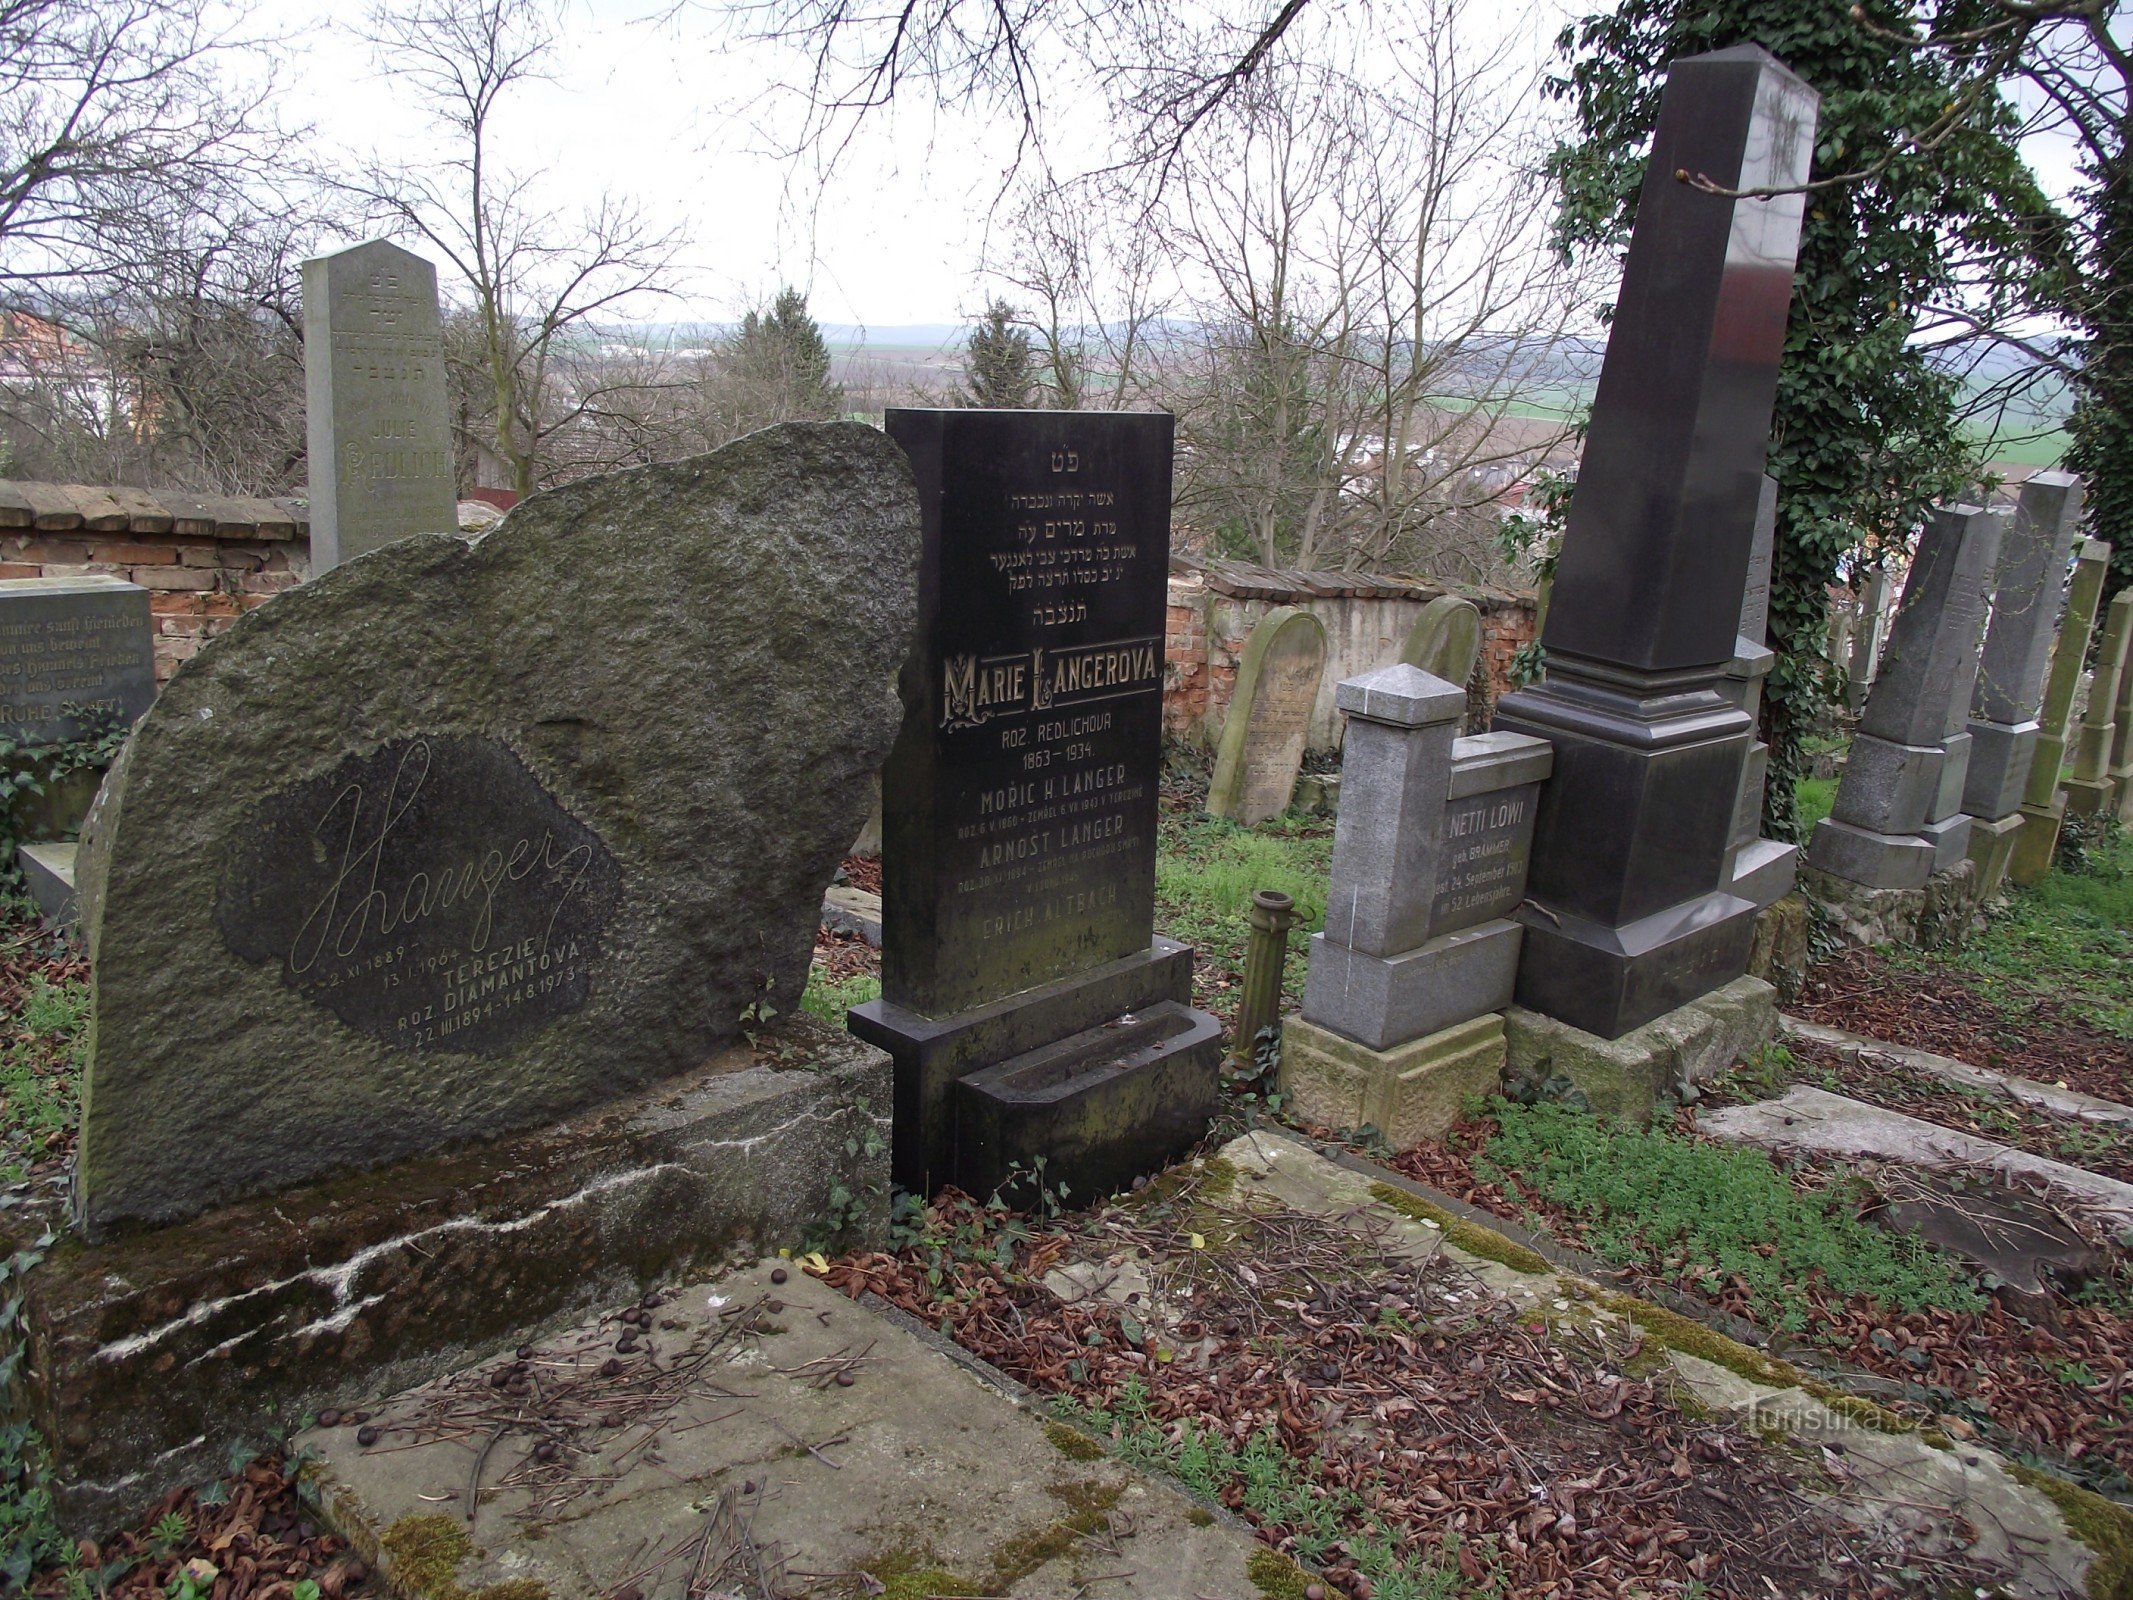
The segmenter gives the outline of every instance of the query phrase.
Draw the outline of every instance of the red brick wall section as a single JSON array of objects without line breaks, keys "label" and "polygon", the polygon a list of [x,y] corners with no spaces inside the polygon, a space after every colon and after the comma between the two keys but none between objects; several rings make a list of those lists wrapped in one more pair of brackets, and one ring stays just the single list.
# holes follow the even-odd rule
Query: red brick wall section
[{"label": "red brick wall section", "polygon": [[149,589],[157,683],[167,680],[179,663],[196,653],[204,639],[225,630],[240,614],[275,594],[297,585],[308,568],[308,540],[226,540],[210,535],[162,535],[141,539],[85,532],[12,531],[0,537],[0,578],[61,577],[103,572]]},{"label": "red brick wall section", "polygon": [[224,630],[243,612],[302,581],[309,571],[308,514],[303,502],[192,495],[188,493],[0,480],[0,580],[109,574],[150,590],[156,680],[161,684],[207,639]]},{"label": "red brick wall section", "polygon": [[[1267,592],[1263,579],[1282,576],[1253,569],[1252,593],[1237,594],[1237,582],[1209,584],[1195,571],[1174,572],[1170,582],[1164,715],[1164,732],[1170,737],[1211,744],[1217,741],[1235,689],[1240,662],[1254,624],[1279,605],[1298,605],[1321,617],[1338,660],[1329,660],[1328,670],[1353,673],[1391,662],[1424,602],[1442,589],[1419,585],[1415,593],[1326,594],[1301,588],[1289,593]],[[1483,612],[1483,648],[1469,691],[1469,727],[1487,728],[1497,700],[1510,691],[1512,659],[1535,634],[1535,606],[1530,594],[1469,593]],[[1330,676],[1313,719],[1312,746],[1330,749],[1338,739],[1340,720],[1333,708]]]}]

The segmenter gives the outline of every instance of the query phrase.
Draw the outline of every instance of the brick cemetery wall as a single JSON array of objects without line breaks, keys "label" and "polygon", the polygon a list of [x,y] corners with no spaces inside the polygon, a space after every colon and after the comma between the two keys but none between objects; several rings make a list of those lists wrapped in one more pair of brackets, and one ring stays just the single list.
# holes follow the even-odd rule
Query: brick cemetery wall
[{"label": "brick cemetery wall", "polygon": [[309,575],[309,516],[301,500],[212,497],[121,488],[0,481],[0,579],[110,575],[149,589],[156,681],[160,685],[206,641],[273,595],[294,587]]},{"label": "brick cemetery wall", "polygon": [[[1427,603],[1449,592],[1442,584],[1406,575],[1381,576],[1344,572],[1292,572],[1173,556],[1168,598],[1164,732],[1169,737],[1210,745],[1219,737],[1251,631],[1269,612],[1287,606],[1310,611],[1326,629],[1327,660],[1307,742],[1314,751],[1331,751],[1339,746],[1341,719],[1333,699],[1338,681],[1394,662]],[[1498,699],[1510,692],[1513,659],[1536,636],[1536,601],[1533,594],[1461,589],[1482,614],[1483,636],[1479,662],[1468,685],[1467,727],[1485,727]]]}]

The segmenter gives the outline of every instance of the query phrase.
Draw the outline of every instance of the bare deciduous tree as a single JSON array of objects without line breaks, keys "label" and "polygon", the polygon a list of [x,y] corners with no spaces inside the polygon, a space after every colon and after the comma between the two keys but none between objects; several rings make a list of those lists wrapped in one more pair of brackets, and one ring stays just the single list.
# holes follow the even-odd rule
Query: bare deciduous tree
[{"label": "bare deciduous tree", "polygon": [[523,493],[568,474],[572,467],[557,437],[598,417],[622,415],[615,378],[596,359],[600,320],[672,287],[680,236],[654,224],[634,201],[611,193],[577,216],[542,204],[536,175],[511,171],[495,147],[496,107],[515,86],[539,76],[556,40],[540,0],[406,0],[374,9],[366,31],[383,71],[406,86],[449,142],[448,153],[429,167],[348,176],[342,183],[376,217],[443,255],[470,301],[478,336],[473,373],[484,403],[469,412],[508,487]]}]

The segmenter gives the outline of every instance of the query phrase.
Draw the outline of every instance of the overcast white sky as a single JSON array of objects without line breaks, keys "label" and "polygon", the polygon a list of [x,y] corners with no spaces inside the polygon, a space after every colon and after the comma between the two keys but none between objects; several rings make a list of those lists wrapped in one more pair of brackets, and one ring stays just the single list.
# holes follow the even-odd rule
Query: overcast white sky
[{"label": "overcast white sky", "polygon": [[[1011,153],[1011,131],[912,110],[879,122],[818,196],[794,167],[771,152],[777,131],[761,129],[763,87],[788,66],[766,51],[741,52],[721,42],[704,10],[658,22],[667,0],[567,0],[551,80],[520,85],[503,107],[499,129],[508,166],[541,173],[553,203],[575,209],[608,190],[633,194],[663,221],[679,221],[688,235],[686,297],[636,312],[650,321],[725,320],[788,281],[807,289],[820,321],[881,326],[962,321],[983,301],[977,278],[990,206]],[[420,160],[431,142],[401,89],[377,73],[371,50],[341,22],[363,8],[346,0],[276,0],[271,14],[290,34],[289,114],[314,124],[321,154]],[[2046,184],[2063,189],[2072,177],[2062,150],[2037,151]],[[1542,0],[1556,14],[1588,8]]]}]

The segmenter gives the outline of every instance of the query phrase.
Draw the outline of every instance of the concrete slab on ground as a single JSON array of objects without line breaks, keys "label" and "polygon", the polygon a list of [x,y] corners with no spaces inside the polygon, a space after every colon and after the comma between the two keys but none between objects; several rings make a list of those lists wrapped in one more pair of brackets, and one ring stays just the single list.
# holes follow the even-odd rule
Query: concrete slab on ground
[{"label": "concrete slab on ground", "polygon": [[1091,1440],[1047,1421],[971,1362],[908,1323],[853,1303],[793,1266],[774,1284],[770,1262],[666,1294],[636,1334],[613,1315],[397,1396],[356,1427],[317,1428],[301,1436],[326,1518],[410,1600],[672,1600],[688,1594],[783,1594],[840,1574],[848,1584],[809,1593],[980,1594],[1030,1600],[1167,1600],[1181,1596],[1247,1600],[1260,1593],[1246,1567],[1259,1546],[1240,1524],[1105,1456]]},{"label": "concrete slab on ground", "polygon": [[1806,1085],[1794,1085],[1783,1098],[1700,1113],[1697,1126],[1708,1135],[1770,1149],[1846,1157],[1878,1157],[1937,1171],[1973,1166],[2041,1182],[2084,1205],[2118,1228],[2133,1228],[2133,1185],[1934,1123]]},{"label": "concrete slab on ground", "polygon": [[1872,1037],[1786,1015],[1779,1016],[1780,1037],[1815,1043],[1844,1054],[1915,1070],[1956,1087],[1975,1090],[2013,1100],[2059,1116],[2133,1127],[2133,1107],[2066,1087],[2002,1073],[1917,1048],[1876,1039]]},{"label": "concrete slab on ground", "polygon": [[882,908],[880,895],[839,883],[825,890],[819,925],[831,932],[862,938],[868,944],[877,948],[882,944]]},{"label": "concrete slab on ground", "polygon": [[[1766,1356],[1699,1328],[1685,1336],[1681,1320],[1565,1272],[1558,1272],[1503,1238],[1464,1222],[1448,1226],[1388,1206],[1384,1183],[1335,1163],[1292,1139],[1260,1129],[1221,1150],[1240,1180],[1227,1205],[1251,1205],[1257,1196],[1329,1217],[1361,1218],[1387,1255],[1420,1257],[1439,1252],[1473,1273],[1484,1287],[1541,1316],[1582,1318],[1643,1334],[1657,1344],[1682,1381],[1711,1412],[1731,1413],[1758,1431],[1819,1453],[1832,1484],[1828,1500],[1842,1517],[1869,1533],[1900,1532],[1914,1548],[1967,1557],[2007,1574],[2006,1593],[2038,1600],[2085,1598],[2094,1554],[2072,1534],[2049,1496],[2010,1472],[2006,1460],[1980,1445],[1955,1445],[1906,1428],[1884,1414],[1877,1426],[1855,1402],[1836,1408],[1805,1387],[1810,1381]],[[1110,1283],[1076,1282],[1079,1291],[1121,1295],[1145,1287],[1146,1266]],[[1056,1293],[1066,1287],[1057,1271],[1046,1282]],[[1157,1304],[1149,1307],[1151,1324],[1165,1314]]]}]

